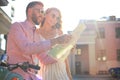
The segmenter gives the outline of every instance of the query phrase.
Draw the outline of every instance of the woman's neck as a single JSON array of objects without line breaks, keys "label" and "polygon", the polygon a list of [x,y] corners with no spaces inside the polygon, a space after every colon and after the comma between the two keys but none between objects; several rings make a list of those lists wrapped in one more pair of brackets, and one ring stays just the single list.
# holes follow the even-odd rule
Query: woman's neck
[{"label": "woman's neck", "polygon": [[47,39],[54,38],[56,35],[57,34],[56,29],[53,29],[53,28],[46,24],[45,24],[40,28],[40,32],[43,37]]},{"label": "woman's neck", "polygon": [[43,23],[45,24],[41,27],[43,31],[48,32],[52,30],[52,28],[49,24],[45,23]]}]

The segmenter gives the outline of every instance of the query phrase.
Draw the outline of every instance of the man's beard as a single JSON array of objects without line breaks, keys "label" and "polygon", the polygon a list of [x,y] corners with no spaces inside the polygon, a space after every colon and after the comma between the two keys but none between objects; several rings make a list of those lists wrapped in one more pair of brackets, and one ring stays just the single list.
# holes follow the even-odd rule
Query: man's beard
[{"label": "man's beard", "polygon": [[37,25],[41,24],[37,21],[37,18],[33,13],[32,17],[32,21]]}]

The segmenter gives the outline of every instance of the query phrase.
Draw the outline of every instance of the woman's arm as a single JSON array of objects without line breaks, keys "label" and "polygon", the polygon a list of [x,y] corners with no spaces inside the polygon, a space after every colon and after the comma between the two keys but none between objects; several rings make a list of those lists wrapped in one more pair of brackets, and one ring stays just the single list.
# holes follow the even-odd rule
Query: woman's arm
[{"label": "woman's arm", "polygon": [[69,80],[72,80],[72,77],[69,64],[68,59],[68,57],[65,61],[66,65],[66,68],[67,74],[69,78]]}]

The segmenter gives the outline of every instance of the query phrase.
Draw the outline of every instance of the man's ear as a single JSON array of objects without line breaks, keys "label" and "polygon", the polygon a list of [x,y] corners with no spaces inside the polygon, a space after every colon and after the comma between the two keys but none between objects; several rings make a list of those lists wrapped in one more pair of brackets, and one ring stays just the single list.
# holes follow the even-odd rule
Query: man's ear
[{"label": "man's ear", "polygon": [[29,8],[28,11],[28,16],[30,16],[32,14],[33,10],[34,9]]}]

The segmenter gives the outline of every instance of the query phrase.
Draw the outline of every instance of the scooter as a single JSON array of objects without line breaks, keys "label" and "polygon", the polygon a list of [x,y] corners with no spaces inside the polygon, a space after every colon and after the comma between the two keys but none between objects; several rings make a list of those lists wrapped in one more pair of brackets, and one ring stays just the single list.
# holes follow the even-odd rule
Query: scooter
[{"label": "scooter", "polygon": [[19,74],[11,71],[13,70],[18,68],[18,67],[22,69],[24,72],[29,72],[27,71],[30,67],[31,69],[40,70],[40,67],[37,65],[30,64],[29,62],[24,62],[20,63],[12,64],[7,63],[7,59],[6,61],[7,58],[5,54],[3,54],[0,60],[0,80],[24,80],[22,76]]}]

